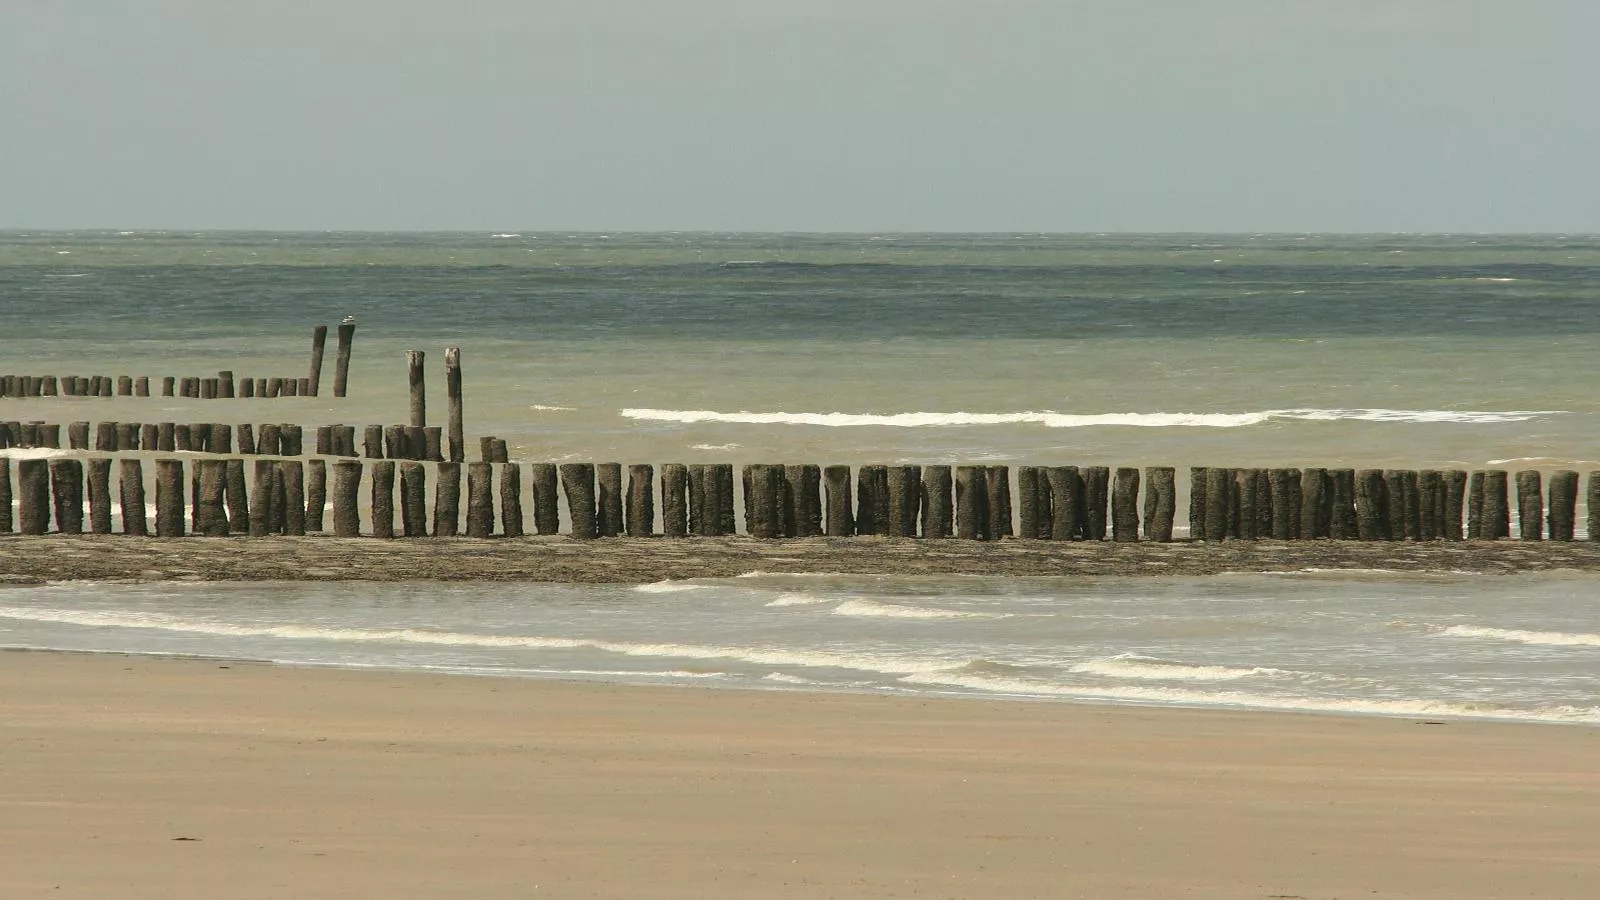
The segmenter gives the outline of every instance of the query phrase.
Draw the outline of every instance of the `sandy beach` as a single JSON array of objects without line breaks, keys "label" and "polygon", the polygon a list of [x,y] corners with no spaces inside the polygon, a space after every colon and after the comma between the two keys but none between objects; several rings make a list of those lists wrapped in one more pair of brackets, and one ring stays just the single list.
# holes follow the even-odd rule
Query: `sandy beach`
[{"label": "sandy beach", "polygon": [[627,687],[341,670],[295,669],[234,662],[15,652],[0,654],[0,757],[0,896],[145,898],[414,897],[913,897],[1478,898],[1589,898],[1600,893],[1592,842],[1600,823],[1600,731],[1592,728],[869,696]]},{"label": "sandy beach", "polygon": [[310,537],[157,539],[120,536],[0,535],[0,583],[26,584],[69,579],[158,581],[169,580],[230,581],[530,581],[592,583],[644,583],[668,579],[730,577],[756,572],[822,572],[846,574],[1039,576],[1060,575],[1198,575],[1314,569],[1379,570],[1500,574],[1551,570],[1600,571],[1600,542],[1471,541],[1467,542],[1253,541],[1152,543],[922,540],[873,537],[759,540],[746,537],[577,540],[562,536],[486,540],[434,538],[391,540]]}]

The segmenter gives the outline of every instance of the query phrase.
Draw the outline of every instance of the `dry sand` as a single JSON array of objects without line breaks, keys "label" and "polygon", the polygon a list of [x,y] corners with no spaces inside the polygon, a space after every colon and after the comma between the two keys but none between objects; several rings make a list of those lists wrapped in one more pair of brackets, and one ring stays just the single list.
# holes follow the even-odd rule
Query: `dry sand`
[{"label": "dry sand", "polygon": [[1593,898],[1600,895],[1600,729],[1035,703],[607,686],[411,674],[295,669],[225,662],[0,652],[0,896],[126,898],[444,897],[861,898],[1439,898]]},{"label": "dry sand", "polygon": [[1188,575],[1326,568],[1502,574],[1559,569],[1600,572],[1600,542],[1460,542],[1256,541],[1151,543],[929,540],[872,537],[760,540],[742,537],[676,539],[648,538],[580,541],[565,536],[486,540],[433,538],[394,540],[324,537],[154,539],[119,536],[0,536],[0,583],[36,583],[51,580],[480,580],[641,583],[674,578],[735,576],[755,571],[917,575],[954,574],[1009,576],[1078,575]]}]

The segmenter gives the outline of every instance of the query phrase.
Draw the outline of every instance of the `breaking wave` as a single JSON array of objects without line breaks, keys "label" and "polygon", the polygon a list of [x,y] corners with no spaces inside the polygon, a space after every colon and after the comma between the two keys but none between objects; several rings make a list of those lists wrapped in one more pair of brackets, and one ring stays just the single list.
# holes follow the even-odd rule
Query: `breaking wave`
[{"label": "breaking wave", "polygon": [[1120,654],[1115,656],[1091,660],[1073,665],[1070,672],[1110,677],[1149,680],[1229,681],[1254,676],[1287,674],[1284,670],[1260,667],[1249,668],[1201,665],[1169,661],[1132,654]]},{"label": "breaking wave", "polygon": [[1108,426],[1151,427],[1243,427],[1278,420],[1321,421],[1359,421],[1379,423],[1427,423],[1482,424],[1521,422],[1559,413],[1563,411],[1472,411],[1363,409],[1288,409],[1238,413],[1128,413],[1072,414],[1043,411],[1000,413],[940,412],[915,412],[884,414],[865,414],[838,412],[810,413],[691,410],[629,408],[619,411],[623,418],[686,424],[707,423],[841,427],[873,426],[911,428],[1010,425],[1039,425],[1052,428]]},{"label": "breaking wave", "polygon": [[1577,646],[1600,647],[1600,634],[1537,631],[1474,626],[1457,625],[1446,627],[1437,632],[1441,636],[1502,640],[1542,646]]},{"label": "breaking wave", "polygon": [[1008,614],[993,614],[957,611],[925,607],[884,603],[868,600],[846,600],[832,611],[833,615],[878,618],[917,619],[987,619],[1008,617]]}]

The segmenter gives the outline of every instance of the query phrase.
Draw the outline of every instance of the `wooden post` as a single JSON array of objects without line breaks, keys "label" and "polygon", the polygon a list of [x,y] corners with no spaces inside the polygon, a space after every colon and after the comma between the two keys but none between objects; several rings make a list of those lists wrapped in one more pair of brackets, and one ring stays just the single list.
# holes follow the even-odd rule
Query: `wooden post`
[{"label": "wooden post", "polygon": [[267,383],[266,390],[263,395],[268,398],[278,398],[284,395],[284,379],[281,377],[270,377],[266,379]]},{"label": "wooden post", "polygon": [[[785,466],[785,479],[790,521],[785,523],[785,535],[801,538],[815,537],[823,535],[823,506],[821,496],[821,467],[814,464],[793,464]],[[923,512],[926,517],[925,506]]]},{"label": "wooden post", "polygon": [[988,506],[987,468],[982,466],[957,466],[954,470],[955,504],[955,535],[957,539],[974,540],[988,540],[990,536],[988,530],[990,524]]},{"label": "wooden post", "polygon": [[226,473],[225,495],[230,531],[235,534],[248,534],[250,530],[250,510],[244,466],[244,461],[239,459],[230,459],[225,461]]},{"label": "wooden post", "polygon": [[[1011,466],[989,466],[984,474],[984,485],[989,491],[989,540],[997,541],[1014,535],[1013,524],[1011,524]],[[1106,527],[1106,514],[1101,511],[1101,528]],[[1111,476],[1107,470],[1107,480]]]},{"label": "wooden post", "polygon": [[273,491],[273,478],[274,466],[271,460],[256,460],[253,467],[248,503],[250,528],[249,533],[251,537],[263,537],[269,534],[274,500]]},{"label": "wooden post", "polygon": [[1368,541],[1387,540],[1389,535],[1388,499],[1387,484],[1382,469],[1362,469],[1355,474],[1355,501],[1357,536],[1359,540]]},{"label": "wooden post", "polygon": [[1409,535],[1406,529],[1406,507],[1408,501],[1404,470],[1384,470],[1385,493],[1387,498],[1387,532],[1389,540],[1398,541],[1406,539]]},{"label": "wooden post", "polygon": [[1548,511],[1548,540],[1569,542],[1574,540],[1577,495],[1578,487],[1578,473],[1570,470],[1563,470],[1552,473],[1548,487],[1549,496]]},{"label": "wooden post", "polygon": [[[360,461],[344,458],[333,462],[332,513],[334,536],[348,538],[361,536],[358,501],[363,465]],[[377,509],[379,495],[375,470],[374,491],[374,522],[383,519]],[[393,513],[392,500],[387,519],[392,536]],[[418,477],[417,493],[421,493],[421,478]],[[392,470],[390,470],[390,485],[392,489]],[[375,524],[375,533],[379,528]]]},{"label": "wooden post", "polygon": [[226,455],[233,453],[232,440],[232,426],[224,423],[211,423],[210,430],[209,452]]},{"label": "wooden post", "polygon": [[184,506],[184,463],[180,460],[156,460],[155,482],[156,486],[156,536],[161,537],[181,537],[185,535]]},{"label": "wooden post", "polygon": [[363,457],[370,459],[380,459],[385,457],[384,450],[385,437],[383,425],[365,425],[363,431]]},{"label": "wooden post", "polygon": [[1146,467],[1145,472],[1145,498],[1143,507],[1144,535],[1147,540],[1157,542],[1171,542],[1173,537],[1176,503],[1175,485],[1176,471],[1175,467]]},{"label": "wooden post", "polygon": [[461,464],[444,462],[435,466],[436,483],[435,504],[433,518],[433,536],[438,537],[456,537],[460,534]]},{"label": "wooden post", "polygon": [[94,450],[102,452],[115,452],[117,448],[117,422],[101,422],[96,425]]},{"label": "wooden post", "polygon": [[138,376],[135,380],[135,396],[140,397],[150,397],[150,384],[148,376]]},{"label": "wooden post", "polygon": [[[525,530],[521,498],[521,468],[519,464],[508,462],[500,466],[500,482],[499,486],[502,533],[506,538],[524,537]],[[649,488],[647,484],[646,493],[647,501]],[[647,534],[649,525],[647,516]],[[630,530],[633,525],[630,519]]]},{"label": "wooden post", "polygon": [[225,461],[208,459],[195,462],[194,466],[198,471],[198,487],[194,499],[196,532],[206,537],[226,537],[229,533],[229,522],[224,506],[224,496],[226,477],[226,465]]},{"label": "wooden post", "polygon": [[218,384],[216,380],[211,378],[199,378],[197,381],[199,388],[199,399],[216,399],[218,390]]},{"label": "wooden post", "polygon": [[402,532],[405,537],[414,537],[419,538],[427,536],[426,484],[426,470],[422,463],[410,459],[399,464]]},{"label": "wooden post", "polygon": [[559,465],[559,470],[561,485],[566,497],[572,536],[579,539],[592,539],[598,536],[597,512],[594,481],[595,477],[594,465],[586,463],[565,463]]},{"label": "wooden post", "polygon": [[81,462],[75,459],[51,459],[48,466],[54,503],[56,530],[63,534],[81,534],[83,530],[84,508],[83,468]]},{"label": "wooden post", "polygon": [[1418,486],[1419,526],[1418,539],[1425,541],[1441,540],[1444,526],[1444,480],[1441,472],[1429,469],[1418,472]]},{"label": "wooden post", "polygon": [[1328,472],[1330,493],[1329,530],[1328,537],[1338,540],[1351,540],[1357,538],[1358,532],[1355,508],[1355,471],[1351,469],[1335,469]]},{"label": "wooden post", "polygon": [[107,458],[91,458],[86,461],[90,532],[96,534],[110,534],[112,530],[111,500],[109,480],[111,459]]},{"label": "wooden post", "polygon": [[492,462],[503,463],[509,462],[508,445],[506,439],[496,438],[494,442],[494,452]]},{"label": "wooden post", "polygon": [[941,539],[951,538],[953,531],[952,488],[952,468],[947,465],[924,466],[922,479],[921,532],[924,538]]},{"label": "wooden post", "polygon": [[352,349],[355,326],[353,322],[347,322],[340,325],[337,332],[336,367],[334,385],[334,396],[340,398],[346,397],[348,378],[348,372]]},{"label": "wooden post", "polygon": [[258,377],[254,379],[254,396],[261,398],[267,398],[270,396],[268,392],[268,387],[270,383],[270,379],[263,377]]},{"label": "wooden post", "polygon": [[1301,537],[1300,531],[1303,505],[1301,490],[1302,472],[1296,468],[1269,469],[1269,475],[1272,497],[1273,528],[1271,533],[1274,540],[1295,540]]},{"label": "wooden post", "polygon": [[492,537],[494,530],[493,482],[493,464],[486,462],[467,463],[467,491],[468,495],[466,537],[482,539]]},{"label": "wooden post", "polygon": [[1477,540],[1484,539],[1483,522],[1485,471],[1478,470],[1471,473],[1468,491],[1468,514],[1466,539],[1471,540]]},{"label": "wooden post", "polygon": [[1139,507],[1140,473],[1137,468],[1119,467],[1115,472],[1111,501],[1112,517],[1112,541],[1121,543],[1139,541]]},{"label": "wooden post", "polygon": [[746,503],[746,531],[750,537],[760,539],[775,539],[782,536],[779,493],[782,489],[782,467],[769,464],[756,464],[745,467]]},{"label": "wooden post", "polygon": [[695,536],[702,536],[706,534],[704,523],[705,513],[706,478],[705,465],[691,464],[686,467],[686,486],[687,498],[686,513],[688,534]]},{"label": "wooden post", "polygon": [[1263,502],[1263,486],[1265,482],[1258,469],[1246,468],[1229,470],[1232,477],[1230,487],[1230,521],[1236,522],[1234,536],[1242,540],[1260,540],[1263,536],[1259,528],[1260,508]]},{"label": "wooden post", "polygon": [[312,346],[310,358],[309,379],[309,395],[313,397],[318,396],[327,335],[327,325],[318,325],[313,328]]},{"label": "wooden post", "polygon": [[1091,466],[1080,469],[1083,485],[1084,511],[1083,526],[1085,538],[1089,540],[1102,540],[1106,538],[1107,513],[1110,471],[1108,467],[1100,466]]},{"label": "wooden post", "polygon": [[119,460],[119,501],[122,523],[122,534],[134,536],[148,536],[149,526],[145,504],[145,492],[143,480],[141,460],[136,458]]},{"label": "wooden post", "polygon": [[1325,468],[1306,468],[1301,471],[1300,489],[1301,497],[1300,538],[1308,540],[1330,538],[1332,516],[1331,480]]},{"label": "wooden post", "polygon": [[11,471],[11,460],[7,457],[0,456],[0,534],[12,534],[14,529],[13,512],[13,495]]},{"label": "wooden post", "polygon": [[1442,522],[1441,538],[1448,541],[1459,541],[1463,540],[1462,514],[1467,478],[1466,471],[1453,469],[1442,472],[1443,486],[1443,501],[1440,513]]},{"label": "wooden post", "polygon": [[630,537],[649,537],[653,532],[655,514],[653,493],[654,467],[647,464],[629,465],[629,475],[627,487],[626,532]]},{"label": "wooden post", "polygon": [[850,467],[846,465],[829,465],[822,470],[826,493],[826,535],[836,537],[847,537],[855,534],[855,523],[851,493],[851,474]]},{"label": "wooden post", "polygon": [[1482,539],[1489,540],[1496,540],[1508,538],[1510,534],[1509,516],[1509,497],[1507,472],[1503,470],[1486,470],[1484,474],[1484,483]]},{"label": "wooden post", "polygon": [[686,465],[675,463],[669,463],[662,466],[661,475],[662,534],[670,538],[680,538],[689,535],[687,517],[686,492],[688,473]]},{"label": "wooden post", "polygon": [[[445,461],[442,449],[442,437],[441,428],[437,426],[426,426],[422,429],[424,445],[423,456],[426,460],[438,462]],[[483,461],[492,461],[493,454],[491,452]]]},{"label": "wooden post", "polygon": [[410,350],[406,353],[409,393],[409,413],[408,424],[412,427],[426,427],[425,353],[421,350]]},{"label": "wooden post", "polygon": [[855,519],[857,533],[863,535],[885,535],[889,533],[890,506],[887,465],[862,465],[857,470],[857,503]]},{"label": "wooden post", "polygon": [[709,483],[715,488],[715,503],[707,505],[716,510],[714,525],[716,535],[731,535],[736,533],[734,477],[732,464],[716,464],[708,467]]},{"label": "wooden post", "polygon": [[133,395],[133,381],[131,376],[127,375],[119,375],[116,380],[116,395],[125,397]]},{"label": "wooden post", "polygon": [[1189,531],[1191,540],[1204,540],[1206,535],[1207,467],[1190,467],[1189,472],[1190,489],[1189,494]]},{"label": "wooden post", "polygon": [[1024,539],[1040,539],[1048,526],[1043,522],[1049,518],[1048,478],[1044,477],[1040,467],[1024,465],[1017,468],[1017,497],[1018,535]]},{"label": "wooden post", "polygon": [[597,494],[597,529],[600,537],[616,537],[625,532],[624,514],[624,499],[622,491],[621,465],[617,463],[601,463],[596,466]]},{"label": "wooden post", "polygon": [[26,535],[41,535],[48,532],[50,521],[50,474],[47,461],[42,459],[21,459],[17,461],[18,479],[18,493],[19,532]]},{"label": "wooden post", "polygon": [[1600,471],[1591,470],[1587,477],[1586,502],[1586,529],[1588,541],[1600,541]]},{"label": "wooden post", "polygon": [[231,399],[235,397],[235,378],[233,370],[221,370],[218,374],[218,396],[225,399]]},{"label": "wooden post", "polygon": [[535,532],[540,535],[554,535],[559,533],[558,466],[550,463],[536,463],[530,465],[530,480],[534,510]]},{"label": "wooden post", "polygon": [[283,424],[279,426],[280,440],[280,453],[284,456],[300,456],[303,452],[303,431],[302,426],[295,424]]},{"label": "wooden post", "polygon": [[256,395],[256,379],[248,377],[240,378],[239,385],[239,396],[242,398],[254,398]]},{"label": "wooden post", "polygon": [[451,347],[445,349],[445,366],[448,412],[448,448],[450,461],[461,462],[465,460],[465,451],[461,360],[459,347]]},{"label": "wooden post", "polygon": [[159,425],[152,423],[144,423],[140,425],[139,448],[148,451],[158,450],[159,432]]},{"label": "wooden post", "polygon": [[920,466],[893,466],[886,469],[887,517],[888,535],[899,537],[916,537],[918,533],[918,523],[922,492],[921,485],[922,471]]},{"label": "wooden post", "polygon": [[1060,541],[1083,541],[1085,533],[1086,501],[1083,482],[1079,469],[1075,466],[1046,467],[1043,474],[1049,485],[1049,494],[1052,506],[1050,539]]},{"label": "wooden post", "polygon": [[427,437],[427,430],[425,426],[406,426],[407,437],[406,441],[409,457],[415,460],[426,460],[430,458]]},{"label": "wooden post", "polygon": [[1204,502],[1202,517],[1204,528],[1203,534],[1191,536],[1218,543],[1226,538],[1231,517],[1230,502],[1233,498],[1231,470],[1217,467],[1206,467],[1204,471],[1204,485],[1202,491]]},{"label": "wooden post", "polygon": [[1516,482],[1519,516],[1519,538],[1525,541],[1539,541],[1543,539],[1544,510],[1543,506],[1541,473],[1536,470],[1521,470],[1516,475]]},{"label": "wooden post", "polygon": [[394,515],[395,509],[394,495],[396,463],[391,460],[382,460],[373,462],[371,485],[372,536],[376,538],[392,539],[396,536]]},{"label": "wooden post", "polygon": [[334,425],[322,425],[315,428],[314,449],[317,455],[325,456],[334,455],[333,436]]},{"label": "wooden post", "polygon": [[67,427],[69,449],[80,450],[89,448],[89,422],[72,422]]},{"label": "wooden post", "polygon": [[271,423],[265,423],[260,426],[257,436],[256,445],[256,451],[257,455],[276,456],[281,454],[281,437],[279,425]]},{"label": "wooden post", "polygon": [[306,485],[305,528],[307,532],[324,532],[325,509],[327,502],[327,473],[325,460],[316,458],[306,461]]}]

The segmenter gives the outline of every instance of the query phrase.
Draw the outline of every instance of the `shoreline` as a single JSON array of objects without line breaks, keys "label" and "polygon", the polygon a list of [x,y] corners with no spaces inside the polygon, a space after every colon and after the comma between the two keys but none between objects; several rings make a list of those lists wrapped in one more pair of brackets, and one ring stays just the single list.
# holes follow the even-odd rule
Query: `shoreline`
[{"label": "shoreline", "polygon": [[732,577],[758,572],[880,575],[1079,576],[1196,576],[1319,569],[1401,573],[1502,574],[1554,571],[1600,572],[1600,542],[1467,541],[1463,542],[1261,541],[1134,543],[1010,540],[991,542],[881,538],[817,538],[771,541],[740,537],[702,538],[623,538],[582,541],[560,536],[503,539],[431,538],[392,540],[323,537],[136,538],[119,535],[0,536],[0,584],[22,585],[71,580],[130,581],[481,581],[597,583],[641,583],[690,578]]},{"label": "shoreline", "polygon": [[1433,728],[1413,719],[1061,704],[948,703],[926,698],[656,688],[239,664],[226,661],[51,653],[0,653],[0,759],[14,788],[0,798],[0,894],[157,898],[324,896],[696,896],[709,898],[855,896],[1333,897],[1378,895],[1463,900],[1508,896],[1592,896],[1600,887],[1587,839],[1600,827],[1595,731],[1455,720]]}]

